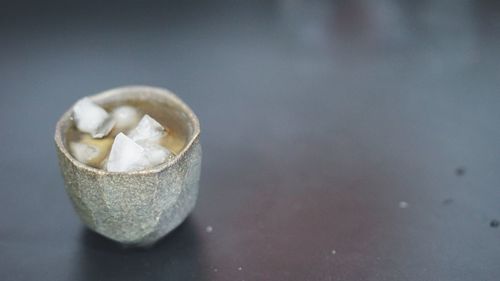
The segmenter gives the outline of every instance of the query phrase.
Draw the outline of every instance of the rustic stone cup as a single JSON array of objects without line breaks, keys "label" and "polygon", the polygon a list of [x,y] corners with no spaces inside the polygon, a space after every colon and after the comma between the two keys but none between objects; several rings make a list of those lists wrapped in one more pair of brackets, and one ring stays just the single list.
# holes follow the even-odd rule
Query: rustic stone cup
[{"label": "rustic stone cup", "polygon": [[61,117],[56,126],[55,139],[59,163],[63,176],[66,190],[80,219],[92,230],[106,237],[124,244],[142,246],[150,245],[164,236],[183,222],[195,206],[198,192],[201,162],[200,128],[198,119],[191,109],[174,94],[164,89],[142,86],[131,86],[109,90],[90,97],[96,104],[103,105],[125,101],[146,101],[160,104],[187,136],[186,144],[173,160],[147,170],[131,172],[110,172],[88,166],[76,160],[68,151],[65,134],[73,122],[71,118],[72,110],[70,109]]}]

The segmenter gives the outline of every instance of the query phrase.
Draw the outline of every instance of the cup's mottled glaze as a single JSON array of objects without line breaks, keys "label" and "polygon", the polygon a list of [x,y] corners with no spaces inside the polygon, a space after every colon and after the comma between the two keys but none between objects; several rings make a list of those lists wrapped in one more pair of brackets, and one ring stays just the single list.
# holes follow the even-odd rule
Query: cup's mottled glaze
[{"label": "cup's mottled glaze", "polygon": [[174,160],[168,162],[147,170],[134,172],[110,172],[88,166],[76,160],[68,151],[64,134],[72,124],[71,108],[61,117],[56,126],[55,140],[60,167],[64,178],[66,190],[79,216],[89,228],[106,237],[124,244],[143,246],[151,245],[175,228],[187,217],[194,207],[197,199],[201,164],[201,146],[199,141],[200,129],[199,122],[196,116],[188,106],[172,93],[165,89],[142,86],[128,86],[103,92],[90,97],[96,103],[102,105],[130,100],[145,101],[159,103],[180,122],[187,133],[187,142],[181,152],[176,155]]}]

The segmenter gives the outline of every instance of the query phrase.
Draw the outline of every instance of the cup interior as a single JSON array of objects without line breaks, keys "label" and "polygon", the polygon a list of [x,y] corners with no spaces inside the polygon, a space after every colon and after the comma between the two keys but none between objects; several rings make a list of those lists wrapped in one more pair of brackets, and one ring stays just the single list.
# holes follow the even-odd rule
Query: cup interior
[{"label": "cup interior", "polygon": [[[190,108],[176,96],[172,93],[165,89],[142,86],[129,86],[110,90],[88,97],[94,102],[109,111],[118,106],[125,105],[130,105],[149,115],[169,129],[169,136],[168,140],[175,157],[178,158],[186,151],[199,134],[199,122],[197,118]],[[56,133],[55,138],[56,144],[66,157],[69,157],[72,161],[89,168],[99,170],[105,172],[104,170],[91,167],[84,164],[75,159],[69,152],[68,139],[71,139],[71,134],[75,129],[75,125],[72,119],[72,108],[70,108],[60,119],[56,127]]]}]

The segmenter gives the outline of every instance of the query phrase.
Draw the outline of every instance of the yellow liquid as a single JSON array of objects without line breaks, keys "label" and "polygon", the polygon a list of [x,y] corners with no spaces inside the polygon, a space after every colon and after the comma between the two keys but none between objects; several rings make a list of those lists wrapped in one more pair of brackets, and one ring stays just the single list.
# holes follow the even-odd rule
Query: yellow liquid
[{"label": "yellow liquid", "polygon": [[[165,128],[167,133],[161,138],[159,143],[171,151],[175,155],[181,152],[187,143],[188,133],[186,128],[181,123],[178,114],[175,110],[170,111],[168,106],[152,102],[131,100],[133,101],[129,101],[109,104],[102,106],[108,113],[120,106],[127,105],[135,108],[139,113],[140,119],[144,114],[148,114]],[[81,132],[77,129],[74,123],[68,129],[66,133],[66,147],[70,148],[70,144],[74,142],[78,142],[90,145],[99,149],[100,153],[86,164],[92,167],[102,169],[111,149],[115,136],[121,132],[127,134],[129,131],[121,131],[114,128],[106,137],[99,139],[92,138],[89,134]],[[69,149],[71,154],[71,149]]]}]

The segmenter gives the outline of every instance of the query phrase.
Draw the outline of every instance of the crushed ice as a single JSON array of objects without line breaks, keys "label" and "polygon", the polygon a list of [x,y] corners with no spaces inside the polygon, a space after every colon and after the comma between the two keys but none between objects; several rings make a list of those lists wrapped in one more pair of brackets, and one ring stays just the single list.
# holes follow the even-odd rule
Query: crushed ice
[{"label": "crushed ice", "polygon": [[115,137],[107,163],[106,167],[108,171],[117,172],[122,172],[135,171],[144,169],[149,166],[149,161],[146,156],[146,150],[124,134],[120,133]]},{"label": "crushed ice", "polygon": [[[159,123],[148,115],[146,114],[140,121],[138,125],[126,136],[124,135],[120,137],[121,139],[126,138],[128,142],[120,141],[118,144],[116,138],[114,145],[113,143],[112,151],[108,160],[107,167],[108,171],[122,172],[142,170],[156,166],[166,161],[172,153],[166,148],[159,144],[159,139],[166,134],[165,128]],[[127,153],[128,146],[132,146],[132,142],[134,146],[142,148],[141,153],[142,157],[136,159],[136,163],[130,159],[122,157],[117,157],[115,156]],[[117,144],[115,148],[115,143]]]},{"label": "crushed ice", "polygon": [[[82,132],[90,134],[92,138],[87,135],[82,137],[82,141],[70,143],[70,150],[72,154],[77,160],[86,164],[93,163],[103,163],[102,166],[109,171],[116,172],[122,172],[139,171],[156,166],[166,161],[172,156],[171,152],[160,144],[160,139],[169,132],[158,122],[147,114],[142,117],[139,122],[139,112],[134,108],[130,106],[122,106],[115,108],[109,115],[103,108],[92,102],[89,98],[85,97],[77,102],[73,109],[73,118],[78,129]],[[114,138],[108,158],[104,159],[103,152],[105,152],[103,145],[98,142],[111,141],[110,139],[96,140],[107,136],[113,128],[121,132]],[[123,132],[129,132],[126,136]]]},{"label": "crushed ice", "polygon": [[155,120],[146,114],[128,136],[121,133],[115,138],[107,164],[108,171],[121,172],[138,171],[156,166],[166,161],[171,154],[169,150],[159,144],[159,139],[165,134],[166,130]]}]

